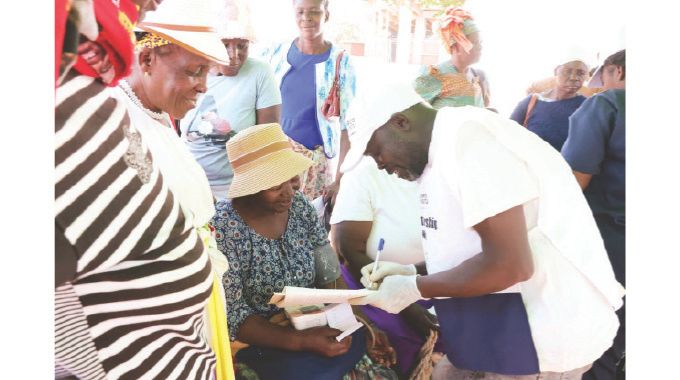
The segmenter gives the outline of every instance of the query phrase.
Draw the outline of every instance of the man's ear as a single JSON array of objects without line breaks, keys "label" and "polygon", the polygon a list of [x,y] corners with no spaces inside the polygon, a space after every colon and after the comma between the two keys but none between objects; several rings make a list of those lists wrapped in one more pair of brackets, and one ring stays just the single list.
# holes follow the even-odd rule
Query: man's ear
[{"label": "man's ear", "polygon": [[399,112],[396,112],[391,118],[391,125],[392,125],[398,130],[404,132],[409,131],[411,128],[410,120],[403,113]]}]

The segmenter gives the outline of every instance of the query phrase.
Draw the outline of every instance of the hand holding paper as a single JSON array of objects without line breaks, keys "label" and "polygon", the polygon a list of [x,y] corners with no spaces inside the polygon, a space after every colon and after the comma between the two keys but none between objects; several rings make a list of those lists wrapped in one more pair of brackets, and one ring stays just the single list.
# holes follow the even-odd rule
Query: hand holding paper
[{"label": "hand holding paper", "polygon": [[321,326],[303,330],[299,332],[301,338],[302,350],[315,352],[327,357],[332,357],[344,354],[348,351],[351,345],[352,337],[350,336],[343,340],[336,340],[336,336],[342,331],[326,326]]},{"label": "hand holding paper", "polygon": [[286,307],[285,310],[287,316],[297,330],[305,330],[311,328],[322,326],[327,326],[339,330],[341,333],[334,338],[339,342],[364,325],[356,319],[350,305],[346,303],[340,304],[331,304],[326,306],[320,305],[300,307]]}]

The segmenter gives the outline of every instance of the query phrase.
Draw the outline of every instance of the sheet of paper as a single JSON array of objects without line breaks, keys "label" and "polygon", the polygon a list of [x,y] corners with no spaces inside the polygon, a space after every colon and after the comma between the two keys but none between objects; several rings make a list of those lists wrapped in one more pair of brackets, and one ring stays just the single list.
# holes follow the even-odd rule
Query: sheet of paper
[{"label": "sheet of paper", "polygon": [[320,196],[311,201],[311,203],[314,207],[317,213],[319,220],[323,221],[324,212],[325,210],[323,200],[323,196]]},{"label": "sheet of paper", "polygon": [[322,303],[347,303],[349,299],[366,296],[374,291],[366,289],[353,290],[341,289],[317,289],[297,287],[286,286],[281,293],[274,293],[272,297],[269,301],[269,304],[273,304],[282,308],[287,306],[304,305],[312,305]]},{"label": "sheet of paper", "polygon": [[350,305],[348,304],[335,304],[326,306],[324,310],[325,310],[327,321],[329,327],[334,328],[341,330],[345,330],[356,323],[357,321]]},{"label": "sheet of paper", "polygon": [[297,331],[319,326],[325,326],[327,322],[324,304],[320,304],[318,305],[285,307],[285,312]]},{"label": "sheet of paper", "polygon": [[325,309],[326,318],[329,327],[343,331],[343,333],[337,336],[335,340],[340,341],[364,325],[356,319],[356,318],[349,304],[336,304],[332,305],[328,305]]},{"label": "sheet of paper", "polygon": [[346,330],[345,330],[339,335],[335,338],[339,343],[342,339],[343,339],[351,334],[363,326],[363,324],[357,321],[357,323]]}]

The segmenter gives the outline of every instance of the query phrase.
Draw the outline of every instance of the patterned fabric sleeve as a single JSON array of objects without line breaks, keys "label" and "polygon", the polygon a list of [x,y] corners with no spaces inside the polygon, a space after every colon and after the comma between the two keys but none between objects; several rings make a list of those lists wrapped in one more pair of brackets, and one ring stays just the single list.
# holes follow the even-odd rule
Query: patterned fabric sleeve
[{"label": "patterned fabric sleeve", "polygon": [[256,311],[248,305],[243,295],[243,282],[245,279],[243,274],[244,264],[248,262],[250,249],[242,249],[250,247],[239,247],[246,244],[241,242],[242,231],[244,226],[240,225],[233,217],[227,201],[220,201],[216,206],[217,212],[213,218],[212,223],[216,230],[216,238],[218,249],[226,256],[230,266],[228,271],[224,275],[222,279],[226,297],[227,320],[228,322],[230,339],[233,341],[237,339],[238,333],[241,325],[247,317],[256,313]]},{"label": "patterned fabric sleeve", "polygon": [[314,248],[323,246],[329,244],[328,235],[319,220],[315,209],[309,201],[298,191],[295,196],[296,198],[294,202],[298,204],[306,228],[309,233],[309,238]]},{"label": "patterned fabric sleeve", "polygon": [[278,86],[279,86],[283,75],[282,68],[286,61],[287,57],[283,53],[288,51],[283,47],[285,47],[284,43],[276,43],[271,45],[262,46],[259,50],[255,49],[252,52],[252,56],[265,62],[268,63],[274,74],[274,76]]},{"label": "patterned fabric sleeve", "polygon": [[414,80],[412,85],[418,94],[429,103],[432,103],[433,100],[441,94],[442,89],[442,85],[440,81],[436,78],[434,76],[430,75],[428,70],[424,69],[419,76]]},{"label": "patterned fabric sleeve", "polygon": [[349,54],[346,52],[343,56],[341,64],[340,87],[341,94],[340,95],[341,110],[340,115],[340,125],[342,131],[347,129],[346,120],[347,112],[350,105],[355,96],[356,90],[356,73]]}]

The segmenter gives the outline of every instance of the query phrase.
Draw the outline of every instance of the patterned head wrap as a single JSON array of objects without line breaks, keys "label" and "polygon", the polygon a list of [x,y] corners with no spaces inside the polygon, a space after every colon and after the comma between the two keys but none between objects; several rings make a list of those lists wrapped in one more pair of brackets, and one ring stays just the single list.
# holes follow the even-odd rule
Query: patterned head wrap
[{"label": "patterned head wrap", "polygon": [[451,6],[446,9],[444,13],[438,20],[439,26],[438,30],[447,51],[451,54],[451,46],[456,43],[460,44],[467,53],[472,49],[473,45],[466,36],[479,31],[471,15],[460,7],[455,7]]},{"label": "patterned head wrap", "polygon": [[141,38],[139,38],[135,45],[136,49],[149,48],[153,49],[154,48],[166,45],[171,44],[171,42],[153,33],[149,32],[144,34]]}]

